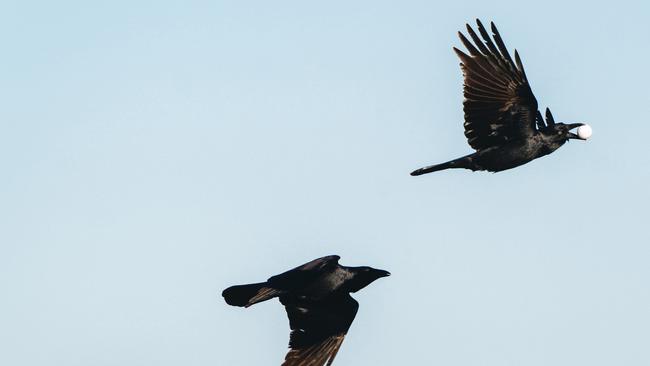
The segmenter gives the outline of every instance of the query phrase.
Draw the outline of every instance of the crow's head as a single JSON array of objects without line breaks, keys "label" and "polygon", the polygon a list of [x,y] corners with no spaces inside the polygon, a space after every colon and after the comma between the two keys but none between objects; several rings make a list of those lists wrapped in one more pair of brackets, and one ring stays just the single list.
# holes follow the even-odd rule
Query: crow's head
[{"label": "crow's head", "polygon": [[356,292],[360,290],[379,278],[384,277],[390,276],[390,272],[383,270],[371,268],[371,267],[364,266],[362,267],[356,267],[350,268],[353,273],[352,277],[348,283],[348,288],[350,292]]},{"label": "crow's head", "polygon": [[585,124],[579,123],[573,123],[569,124],[559,123],[555,123],[547,127],[540,131],[549,138],[555,142],[563,143],[571,139],[576,139],[585,140],[575,133],[571,132],[572,130],[584,125]]}]

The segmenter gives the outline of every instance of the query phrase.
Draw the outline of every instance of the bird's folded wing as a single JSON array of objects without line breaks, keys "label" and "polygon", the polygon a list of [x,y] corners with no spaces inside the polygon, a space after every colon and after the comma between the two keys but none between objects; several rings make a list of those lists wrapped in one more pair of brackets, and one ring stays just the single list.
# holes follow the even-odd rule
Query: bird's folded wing
[{"label": "bird's folded wing", "polygon": [[291,332],[289,345],[291,349],[286,356],[283,366],[316,366],[331,365],[358,310],[358,304],[348,293],[320,301],[309,301],[302,299],[286,297],[280,297],[281,301],[285,306],[290,323]]},{"label": "bird's folded wing", "polygon": [[480,21],[477,20],[478,29],[483,39],[483,42],[468,23],[467,28],[468,33],[474,43],[470,42],[460,31],[459,37],[469,52],[469,55],[455,48],[453,48],[461,60],[461,66],[464,76],[464,90],[465,134],[469,143],[474,149],[479,150],[495,146],[500,146],[511,140],[531,135],[536,131],[535,122],[537,110],[537,102],[528,83],[522,63],[516,50],[514,63],[505,45],[493,23],[491,24],[495,45]]}]

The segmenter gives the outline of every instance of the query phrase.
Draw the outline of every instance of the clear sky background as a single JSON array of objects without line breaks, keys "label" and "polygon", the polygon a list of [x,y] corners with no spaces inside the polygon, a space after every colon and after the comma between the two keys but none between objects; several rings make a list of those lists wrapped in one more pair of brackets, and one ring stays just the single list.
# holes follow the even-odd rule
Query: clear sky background
[{"label": "clear sky background", "polygon": [[[369,265],[393,272],[355,295],[361,308],[334,365],[554,365],[650,365],[649,165],[650,7],[646,1],[575,2],[467,1],[372,1],[200,1],[166,2],[4,1],[0,6],[0,299],[0,365],[23,365],[279,365],[285,354],[289,334],[285,311],[276,300],[247,309],[226,306],[219,293],[229,285],[258,281],[322,255],[339,254],[344,265]],[[554,154],[516,169],[496,174],[454,170],[413,178],[407,174],[415,168],[470,153],[462,131],[462,76],[451,47],[461,45],[455,33],[477,17],[496,22],[509,48],[518,48],[541,108],[550,106],[558,121],[591,123],[595,134],[589,142],[572,141]]]}]

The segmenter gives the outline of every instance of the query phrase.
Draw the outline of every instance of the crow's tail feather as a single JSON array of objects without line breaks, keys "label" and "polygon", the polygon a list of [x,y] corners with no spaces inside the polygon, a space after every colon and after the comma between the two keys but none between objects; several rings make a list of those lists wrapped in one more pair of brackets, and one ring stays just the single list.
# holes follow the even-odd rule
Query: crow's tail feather
[{"label": "crow's tail feather", "polygon": [[429,173],[446,169],[452,168],[452,166],[449,161],[445,163],[439,164],[424,167],[416,170],[410,173],[411,176],[417,176]]},{"label": "crow's tail feather", "polygon": [[411,176],[417,176],[437,171],[453,168],[462,168],[474,170],[480,170],[480,168],[475,167],[470,156],[466,156],[443,163],[429,166],[418,169],[410,173]]},{"label": "crow's tail feather", "polygon": [[260,283],[232,286],[226,289],[221,293],[227,303],[234,306],[247,307],[259,302],[265,301],[280,295],[282,291],[269,287],[267,282]]}]

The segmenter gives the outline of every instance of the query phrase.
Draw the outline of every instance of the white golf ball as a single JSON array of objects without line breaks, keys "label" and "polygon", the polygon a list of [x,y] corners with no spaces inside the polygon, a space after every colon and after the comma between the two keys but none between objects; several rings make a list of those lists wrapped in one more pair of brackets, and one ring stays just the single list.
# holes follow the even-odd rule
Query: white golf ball
[{"label": "white golf ball", "polygon": [[592,135],[592,129],[589,125],[585,124],[584,124],[577,129],[577,133],[578,137],[584,140],[585,140],[589,139]]}]

